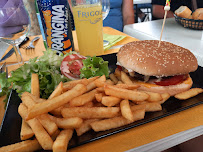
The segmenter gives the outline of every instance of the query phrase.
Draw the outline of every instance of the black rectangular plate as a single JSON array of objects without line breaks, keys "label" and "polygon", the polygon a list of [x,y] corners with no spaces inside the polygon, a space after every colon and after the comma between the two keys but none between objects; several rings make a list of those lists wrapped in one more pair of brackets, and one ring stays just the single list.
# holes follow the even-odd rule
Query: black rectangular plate
[{"label": "black rectangular plate", "polygon": [[[200,94],[197,96],[184,101],[179,101],[179,100],[172,97],[168,100],[162,105],[163,109],[163,110],[158,112],[146,113],[145,118],[145,119],[138,121],[135,122],[128,125],[102,132],[95,132],[92,130],[86,133],[79,137],[78,138],[75,132],[69,144],[69,148],[71,148],[79,146],[108,136],[139,126],[170,115],[174,114],[201,104],[203,103],[203,94]],[[5,114],[0,130],[0,147],[18,142],[20,142],[20,138],[21,118],[18,113],[18,105],[19,105],[21,101],[16,92],[14,91],[13,91],[10,96],[8,105]],[[190,74],[193,80],[193,87],[198,87],[203,88],[203,69],[202,67],[198,67],[197,71],[194,72]],[[116,54],[109,54],[111,55],[106,55],[102,56],[105,60],[109,61],[109,67],[112,73],[116,67],[116,61],[117,63]]]}]

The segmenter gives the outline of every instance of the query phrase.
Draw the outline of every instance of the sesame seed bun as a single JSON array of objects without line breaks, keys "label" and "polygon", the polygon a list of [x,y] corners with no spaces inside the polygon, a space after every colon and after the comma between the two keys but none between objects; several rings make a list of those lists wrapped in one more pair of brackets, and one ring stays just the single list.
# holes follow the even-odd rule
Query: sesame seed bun
[{"label": "sesame seed bun", "polygon": [[196,57],[187,49],[168,42],[162,41],[160,47],[158,47],[159,40],[145,40],[143,41],[137,41],[131,42],[127,44],[120,48],[119,52],[117,54],[117,61],[125,68],[147,76],[156,76],[163,77],[178,75],[187,74],[196,70],[198,66]]}]

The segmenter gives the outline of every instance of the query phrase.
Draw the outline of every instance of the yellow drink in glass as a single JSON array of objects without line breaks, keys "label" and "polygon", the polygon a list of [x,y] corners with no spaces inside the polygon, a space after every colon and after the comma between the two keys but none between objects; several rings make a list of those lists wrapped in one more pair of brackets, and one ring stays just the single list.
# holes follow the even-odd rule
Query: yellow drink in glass
[{"label": "yellow drink in glass", "polygon": [[72,7],[72,11],[73,13],[76,30],[77,37],[78,41],[79,51],[81,55],[88,56],[100,55],[103,54],[103,27],[102,10],[102,6],[99,4],[86,4],[84,5],[80,5]]}]

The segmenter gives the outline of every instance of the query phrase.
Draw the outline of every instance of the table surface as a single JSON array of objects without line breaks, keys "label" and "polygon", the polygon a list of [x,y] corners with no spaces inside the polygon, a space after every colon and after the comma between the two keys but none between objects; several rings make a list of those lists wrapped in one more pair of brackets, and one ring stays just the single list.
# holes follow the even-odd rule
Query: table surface
[{"label": "table surface", "polygon": [[[203,104],[189,109],[172,115],[143,125],[137,127],[120,133],[115,134],[105,138],[68,150],[71,152],[80,152],[81,150],[84,152],[94,152],[96,148],[98,152],[109,151],[138,151],[136,152],[148,151],[153,152],[154,150],[157,152],[168,148],[190,139],[197,137],[197,134],[192,134],[190,133],[199,130],[202,132],[203,128],[202,124],[203,116]],[[110,34],[121,35],[126,35],[126,38],[119,42],[115,44],[115,46],[125,44],[129,42],[139,40],[134,38],[123,33],[108,27],[104,27],[104,33]],[[43,50],[44,50],[43,45],[42,36],[38,42],[37,41],[36,47],[35,54],[31,54],[30,57],[41,55]],[[116,52],[120,49],[118,48],[116,49],[112,49],[105,52],[106,54]],[[78,50],[76,37],[75,33],[73,33],[75,45]],[[29,54],[25,54],[22,49],[23,55],[28,58]],[[0,113],[0,118],[2,118],[4,114]],[[177,141],[177,139],[181,139],[179,138],[184,137],[184,139]],[[2,106],[0,103],[0,110],[4,108]],[[10,71],[16,68],[11,67]],[[187,134],[187,137],[182,135]],[[34,38],[32,37],[29,39],[31,40]],[[197,116],[194,120],[194,116]],[[172,142],[176,141],[178,142]]]},{"label": "table surface", "polygon": [[133,4],[140,4],[151,3],[153,1],[151,0],[133,0]]},{"label": "table surface", "polygon": [[[176,22],[174,18],[168,18],[170,19],[166,19],[165,26],[163,32],[162,39],[163,41],[167,41],[183,47],[189,49],[196,56],[198,60],[198,64],[203,67],[203,40],[201,40],[203,31],[199,30],[196,30],[185,28]],[[154,20],[156,21],[152,21],[141,23],[126,25],[124,28],[124,33],[137,38],[141,40],[155,40],[153,39],[159,40],[162,27],[163,20]]]}]

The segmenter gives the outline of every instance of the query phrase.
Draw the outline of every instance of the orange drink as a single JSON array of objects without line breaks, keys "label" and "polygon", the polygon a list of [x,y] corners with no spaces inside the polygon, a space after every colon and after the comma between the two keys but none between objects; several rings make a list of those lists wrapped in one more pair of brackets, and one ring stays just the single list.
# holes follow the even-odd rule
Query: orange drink
[{"label": "orange drink", "polygon": [[97,4],[86,4],[73,6],[72,9],[74,19],[76,30],[77,37],[78,41],[79,49],[80,54],[86,56],[92,56],[99,55],[103,54],[103,28],[102,9],[102,5],[99,3],[95,3]]}]

